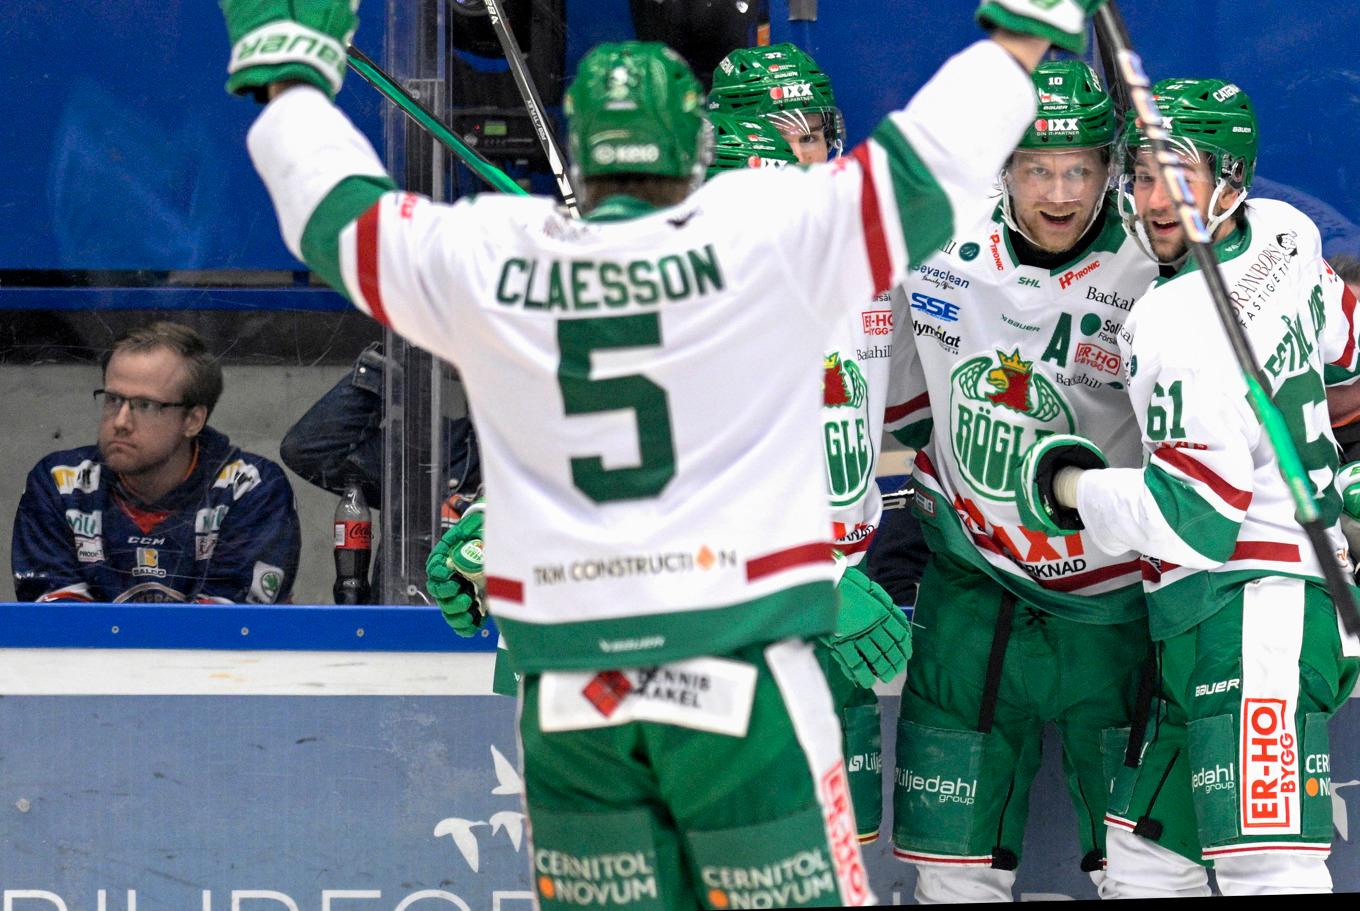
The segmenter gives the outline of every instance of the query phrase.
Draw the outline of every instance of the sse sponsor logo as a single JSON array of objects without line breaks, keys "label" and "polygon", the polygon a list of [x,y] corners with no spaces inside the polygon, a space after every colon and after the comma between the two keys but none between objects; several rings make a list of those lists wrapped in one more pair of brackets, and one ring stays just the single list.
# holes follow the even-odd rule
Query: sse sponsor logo
[{"label": "sse sponsor logo", "polygon": [[943,321],[954,322],[958,321],[959,306],[946,300],[917,292],[912,292],[911,297],[911,305],[912,309]]}]

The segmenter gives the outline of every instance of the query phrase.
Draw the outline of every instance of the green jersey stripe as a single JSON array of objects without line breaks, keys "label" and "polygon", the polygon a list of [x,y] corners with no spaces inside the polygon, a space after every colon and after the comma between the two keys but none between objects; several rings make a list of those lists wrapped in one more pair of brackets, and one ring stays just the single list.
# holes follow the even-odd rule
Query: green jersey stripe
[{"label": "green jersey stripe", "polygon": [[954,228],[953,210],[951,200],[920,156],[890,117],[882,122],[873,132],[870,143],[882,150],[888,162],[888,175],[910,262],[910,268],[914,269],[938,250],[952,235]]},{"label": "green jersey stripe", "polygon": [[1149,463],[1144,472],[1145,483],[1168,526],[1182,541],[1207,558],[1220,563],[1227,560],[1232,554],[1240,528],[1240,521],[1226,517],[1209,501],[1197,493],[1190,483],[1169,473],[1155,463]]},{"label": "green jersey stripe", "polygon": [[353,176],[342,180],[323,198],[308,220],[300,241],[303,259],[311,269],[331,287],[348,297],[342,277],[340,264],[339,239],[341,231],[368,209],[385,193],[396,189],[395,183],[389,178]]}]

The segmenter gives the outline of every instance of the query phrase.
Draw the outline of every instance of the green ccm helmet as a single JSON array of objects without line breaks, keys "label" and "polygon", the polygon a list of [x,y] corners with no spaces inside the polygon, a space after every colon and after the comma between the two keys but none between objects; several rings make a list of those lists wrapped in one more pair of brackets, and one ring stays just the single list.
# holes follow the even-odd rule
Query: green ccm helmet
[{"label": "green ccm helmet", "polygon": [[659,42],[628,41],[597,45],[582,58],[576,77],[566,91],[564,102],[573,176],[587,178],[628,174],[690,179],[695,186],[704,178],[711,149],[711,136],[704,110],[703,88],[681,56]]},{"label": "green ccm helmet", "polygon": [[822,132],[829,148],[838,156],[844,148],[844,118],[836,102],[829,78],[808,54],[790,42],[763,47],[737,49],[728,54],[715,69],[709,99],[710,110],[723,113],[765,117],[784,129],[811,132],[808,115],[818,113],[823,115]]},{"label": "green ccm helmet", "polygon": [[[1113,102],[1094,70],[1086,62],[1076,59],[1042,61],[1031,74],[1037,98],[1036,114],[1017,146],[1017,150],[1058,152],[1091,148],[1101,149],[1106,168],[1110,159],[1109,149],[1115,141],[1116,126]],[[1002,191],[1001,206],[1003,220],[1010,228],[1034,243],[1013,215],[1008,162],[1001,176]],[[1083,232],[1099,217],[1103,206],[1096,205]],[[1108,187],[1108,170],[1103,175]]]},{"label": "green ccm helmet", "polygon": [[[1173,78],[1159,81],[1151,89],[1169,135],[1172,147],[1188,160],[1205,162],[1216,184],[1209,202],[1208,230],[1212,234],[1220,224],[1235,213],[1247,196],[1255,171],[1259,145],[1259,127],[1250,98],[1237,85],[1220,79]],[[1120,146],[1120,208],[1126,229],[1151,257],[1150,247],[1143,238],[1134,207],[1132,180],[1138,153],[1147,146],[1147,139],[1135,118],[1130,117],[1125,125]],[[1234,204],[1223,212],[1215,214],[1221,194],[1229,188],[1239,191]]]},{"label": "green ccm helmet", "polygon": [[774,125],[762,118],[712,112],[709,116],[714,136],[714,157],[707,171],[709,179],[721,171],[753,168],[780,167],[797,162],[797,158]]}]

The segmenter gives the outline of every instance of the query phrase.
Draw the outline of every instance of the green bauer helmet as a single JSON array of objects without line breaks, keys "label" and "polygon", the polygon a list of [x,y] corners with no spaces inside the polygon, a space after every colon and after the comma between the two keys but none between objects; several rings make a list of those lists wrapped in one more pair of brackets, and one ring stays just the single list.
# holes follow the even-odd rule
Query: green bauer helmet
[{"label": "green bauer helmet", "polygon": [[1038,102],[1036,118],[1027,129],[1017,147],[1021,149],[1042,149],[1072,147],[1097,147],[1112,144],[1115,136],[1115,117],[1112,101],[1093,69],[1081,60],[1068,59],[1041,62],[1032,74]]},{"label": "green bauer helmet", "polygon": [[785,129],[809,130],[808,114],[823,114],[822,130],[829,146],[839,153],[843,146],[845,129],[843,116],[836,103],[829,78],[806,52],[789,42],[763,47],[737,49],[728,54],[715,69],[709,100],[709,108],[716,112],[766,117]]},{"label": "green bauer helmet", "polygon": [[[1238,86],[1220,79],[1175,78],[1158,81],[1151,90],[1169,134],[1172,147],[1189,161],[1205,161],[1216,185],[1209,202],[1208,228],[1211,233],[1238,209],[1246,198],[1254,175],[1259,143],[1259,129],[1251,100]],[[1125,125],[1120,145],[1120,208],[1126,228],[1147,253],[1151,249],[1143,239],[1137,221],[1132,190],[1132,179],[1139,152],[1148,146],[1148,141],[1136,118],[1130,117]],[[1239,191],[1234,204],[1225,211],[1214,214],[1221,196],[1228,187]]]},{"label": "green bauer helmet", "polygon": [[629,41],[600,44],[585,55],[563,101],[573,173],[586,178],[624,174],[644,174],[701,181],[707,166],[711,140],[705,115],[703,88],[683,59],[660,42]]},{"label": "green bauer helmet", "polygon": [[[1102,150],[1102,169],[1097,178],[1102,195],[1108,190],[1108,148],[1114,141],[1116,129],[1113,103],[1093,69],[1081,60],[1065,59],[1041,62],[1031,75],[1038,101],[1036,115],[1017,145],[1017,151],[1058,153],[1093,148]],[[1001,212],[1004,223],[1036,246],[1039,242],[1023,228],[1014,214],[1012,195],[1012,177],[1009,160],[1001,175]],[[1102,204],[1096,204],[1082,233],[1094,223],[1102,211]]]},{"label": "green bauer helmet", "polygon": [[751,168],[782,167],[798,161],[776,128],[763,118],[713,112],[709,116],[714,135],[714,158],[708,169],[708,178],[721,171]]}]

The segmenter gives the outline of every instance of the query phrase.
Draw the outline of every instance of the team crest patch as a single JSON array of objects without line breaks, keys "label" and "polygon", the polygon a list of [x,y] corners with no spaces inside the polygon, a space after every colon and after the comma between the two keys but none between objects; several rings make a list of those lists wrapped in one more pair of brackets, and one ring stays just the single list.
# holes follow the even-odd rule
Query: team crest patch
[{"label": "team crest patch", "polygon": [[823,359],[823,406],[825,462],[832,506],[838,508],[857,502],[873,481],[873,473],[877,459],[877,441],[871,438],[868,410],[868,383],[855,360],[841,358],[840,352],[832,352]]},{"label": "team crest patch", "polygon": [[998,501],[1013,501],[1012,482],[1026,449],[1040,438],[1056,433],[1073,433],[1075,425],[1071,409],[1056,385],[1041,373],[1035,372],[1033,361],[1024,359],[1018,347],[1010,353],[997,350],[994,354],[972,357],[955,368],[951,377],[951,441],[957,463],[965,477],[980,495]]}]

